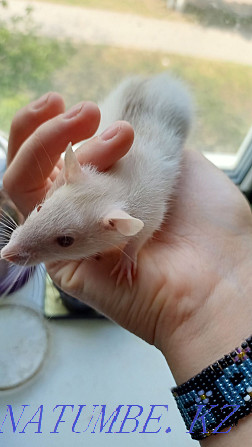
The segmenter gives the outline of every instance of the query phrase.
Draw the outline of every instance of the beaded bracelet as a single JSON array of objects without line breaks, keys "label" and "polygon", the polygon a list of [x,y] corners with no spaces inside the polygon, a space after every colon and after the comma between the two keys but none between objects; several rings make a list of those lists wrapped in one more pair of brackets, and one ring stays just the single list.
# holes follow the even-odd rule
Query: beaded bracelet
[{"label": "beaded bracelet", "polygon": [[[194,440],[201,440],[212,434],[223,433],[228,433],[231,429],[233,425],[237,425],[239,420],[249,414],[252,410],[252,336],[250,336],[241,346],[219,360],[180,386],[172,388],[172,393],[188,430]],[[222,431],[229,426],[229,430]]]}]

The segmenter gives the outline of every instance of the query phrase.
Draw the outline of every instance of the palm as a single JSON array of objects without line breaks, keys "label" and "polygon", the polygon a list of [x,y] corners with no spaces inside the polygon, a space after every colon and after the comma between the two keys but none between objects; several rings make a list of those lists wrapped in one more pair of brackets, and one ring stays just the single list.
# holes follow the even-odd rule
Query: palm
[{"label": "palm", "polygon": [[217,282],[222,266],[222,252],[226,244],[230,244],[230,249],[234,250],[239,240],[241,225],[247,226],[249,209],[238,190],[223,174],[196,153],[186,152],[178,196],[170,216],[159,233],[140,253],[138,263],[138,274],[131,291],[126,281],[116,289],[115,279],[110,277],[110,273],[116,261],[118,254],[112,254],[97,261],[59,263],[47,265],[49,272],[55,281],[65,290],[90,304],[142,338],[160,347],[162,334],[164,325],[168,327],[168,336],[174,334],[181,323],[193,313],[205,313],[204,304],[213,286]]}]

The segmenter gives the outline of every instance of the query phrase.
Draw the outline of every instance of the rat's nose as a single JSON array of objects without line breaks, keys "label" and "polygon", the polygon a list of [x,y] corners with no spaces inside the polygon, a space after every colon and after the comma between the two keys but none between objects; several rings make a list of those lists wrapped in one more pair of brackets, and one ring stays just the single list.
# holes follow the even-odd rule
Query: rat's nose
[{"label": "rat's nose", "polygon": [[27,259],[27,257],[24,258],[24,257],[19,251],[18,247],[12,246],[11,247],[5,246],[1,251],[1,258],[6,260],[7,261],[12,262],[18,264],[23,264]]}]

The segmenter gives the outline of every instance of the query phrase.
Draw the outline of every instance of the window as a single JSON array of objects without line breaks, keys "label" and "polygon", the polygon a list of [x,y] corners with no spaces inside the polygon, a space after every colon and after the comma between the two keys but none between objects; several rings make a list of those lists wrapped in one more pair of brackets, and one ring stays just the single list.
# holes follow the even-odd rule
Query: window
[{"label": "window", "polygon": [[114,0],[56,0],[50,4],[45,0],[38,4],[35,0],[31,0],[28,8],[23,0],[15,2],[0,0],[0,72],[0,128],[7,133],[13,113],[24,104],[50,89],[58,90],[65,98],[67,107],[83,99],[99,101],[123,78],[129,74],[140,73],[148,75],[166,70],[183,79],[189,84],[196,103],[196,114],[195,127],[188,145],[202,152],[218,166],[226,171],[234,181],[244,189],[248,188],[251,161],[252,89],[252,0],[137,0],[125,0],[121,3]]}]

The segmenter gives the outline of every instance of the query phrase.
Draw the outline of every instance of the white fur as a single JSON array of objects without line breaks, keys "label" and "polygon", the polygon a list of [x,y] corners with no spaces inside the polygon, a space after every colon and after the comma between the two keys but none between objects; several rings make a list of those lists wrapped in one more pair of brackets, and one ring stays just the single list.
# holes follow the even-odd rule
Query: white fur
[{"label": "white fur", "polygon": [[[2,256],[7,258],[8,253],[14,252],[22,254],[14,262],[32,264],[49,260],[84,258],[129,242],[132,238],[123,234],[106,224],[106,216],[117,215],[117,210],[121,210],[131,217],[143,222],[144,226],[136,236],[138,251],[146,240],[159,228],[169,207],[169,202],[175,190],[180,168],[182,148],[190,127],[192,112],[190,97],[182,83],[165,75],[160,75],[150,79],[132,78],[125,81],[111,93],[101,106],[101,121],[99,133],[116,120],[125,119],[131,123],[135,131],[135,138],[132,149],[107,173],[100,173],[90,166],[82,167],[83,178],[61,186],[62,179],[45,200],[39,212],[35,209],[22,226],[15,230],[9,243],[2,251]],[[76,241],[69,247],[59,247],[56,237],[64,235],[73,236]],[[69,178],[74,178],[74,171]]]}]

